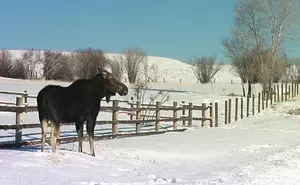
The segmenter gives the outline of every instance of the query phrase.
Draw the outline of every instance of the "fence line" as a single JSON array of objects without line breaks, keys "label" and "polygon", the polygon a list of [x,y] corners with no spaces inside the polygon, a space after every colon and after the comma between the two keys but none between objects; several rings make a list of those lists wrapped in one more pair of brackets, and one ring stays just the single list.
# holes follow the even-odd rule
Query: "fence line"
[{"label": "fence line", "polygon": [[[134,102],[132,97],[131,101],[117,100],[112,100],[112,106],[101,106],[100,112],[112,112],[112,117],[111,121],[104,120],[102,121],[96,121],[97,125],[111,124],[111,134],[107,136],[95,136],[95,138],[115,138],[116,134],[119,137],[148,135],[141,131],[142,123],[154,123],[155,130],[150,132],[149,134],[163,133],[166,132],[161,130],[161,122],[172,122],[172,129],[167,131],[183,131],[187,128],[179,129],[177,127],[179,121],[188,122],[188,127],[192,127],[194,120],[201,121],[201,126],[206,126],[206,121],[209,121],[211,127],[218,126],[218,103],[215,103],[215,114],[213,114],[213,105],[204,103],[201,106],[195,105],[191,102],[187,104],[183,103],[179,105],[178,102],[173,102],[173,106],[163,105],[159,102],[155,104],[143,104],[139,101]],[[24,114],[30,112],[37,112],[37,106],[27,105],[27,98],[36,98],[36,96],[29,96],[26,91],[25,93],[0,91],[1,94],[19,95],[16,99],[16,103],[4,104],[6,105],[0,105],[0,112],[12,112],[16,113],[15,124],[0,124],[0,130],[15,130],[15,139],[14,144],[2,143],[0,141],[0,147],[9,146],[30,145],[40,142],[34,141],[22,141],[22,130],[32,128],[40,128],[40,123],[23,123]],[[135,124],[135,134],[121,134],[118,129],[120,124]],[[119,113],[125,113],[130,116],[128,120],[119,120]],[[172,111],[172,116],[167,116],[161,115],[162,111]],[[67,141],[74,140],[74,138],[61,138],[62,141]],[[154,112],[153,116],[142,113],[147,111]],[[61,123],[62,126],[74,125],[74,123]],[[126,103],[127,106],[120,106],[120,102]],[[177,115],[181,110],[184,114],[180,116]],[[215,115],[215,124],[213,124],[213,115]],[[209,110],[209,116],[205,113]],[[197,114],[202,116],[196,116],[192,116]],[[187,111],[188,115],[184,115]],[[201,111],[198,113],[195,111]]]},{"label": "fence line", "polygon": [[[254,114],[259,113],[267,108],[272,106],[281,102],[286,102],[294,98],[299,95],[299,84],[297,83],[287,84],[286,82],[285,84],[281,83],[281,89],[279,84],[274,85],[274,87],[270,89],[270,92],[268,93],[264,91],[258,92],[258,95],[253,94],[251,104],[250,101],[250,97],[248,94],[246,97],[246,116],[249,117],[250,115],[250,110],[252,113],[252,115],[256,115]],[[240,119],[243,119],[243,112],[244,114],[243,107],[244,107],[243,102],[244,97],[241,97],[241,100],[239,105],[238,100],[238,98],[235,98],[235,102],[234,113],[235,121],[238,121],[238,112],[240,111]],[[231,98],[227,99],[229,100],[225,100],[225,116],[224,120],[225,124],[230,123],[231,121]],[[227,102],[229,102],[229,107],[227,103]],[[251,111],[250,109],[251,106]],[[240,109],[239,108],[240,105]]]},{"label": "fence line", "polygon": [[[100,108],[100,112],[112,112],[112,120],[95,121],[97,125],[103,125],[108,124],[112,125],[111,130],[112,134],[104,136],[95,136],[95,138],[103,139],[105,138],[128,137],[146,135],[145,132],[141,132],[142,124],[149,123],[153,123],[154,131],[149,131],[149,135],[153,134],[164,133],[161,129],[161,122],[172,122],[171,130],[167,131],[183,131],[187,128],[179,129],[177,128],[181,121],[182,126],[193,127],[193,121],[200,121],[202,127],[206,126],[206,122],[209,121],[209,127],[219,127],[219,107],[218,102],[208,104],[204,103],[200,105],[195,105],[191,102],[187,103],[183,101],[181,103],[175,102],[171,105],[162,105],[159,101],[152,104],[141,103],[140,101],[134,101],[133,96],[129,101],[125,100],[112,100],[112,106],[103,106]],[[225,115],[224,123],[227,124],[232,123],[231,118],[234,118],[234,122],[244,118],[244,106],[246,106],[246,117],[250,117],[250,110],[253,116],[254,114],[259,113],[265,109],[281,102],[285,102],[299,95],[299,83],[286,84],[278,84],[271,88],[270,92],[260,91],[257,95],[253,94],[251,102],[249,94],[246,98],[246,102],[244,105],[244,97],[240,97],[240,100],[236,97],[232,108],[232,99],[225,100],[225,107],[224,111]],[[27,98],[36,98],[36,96],[30,96],[26,91],[22,92],[0,91],[0,94],[18,95],[15,103],[0,101],[0,112],[14,112],[16,115],[15,124],[4,124],[0,125],[0,130],[15,130],[15,142],[11,144],[6,143],[2,144],[0,142],[0,147],[12,145],[30,145],[36,143],[40,143],[37,141],[22,141],[22,130],[32,128],[40,128],[40,123],[23,123],[24,113],[33,112],[37,112],[37,106],[32,106],[27,103]],[[135,133],[129,134],[123,134],[119,132],[119,125],[124,124],[135,124]],[[125,114],[129,116],[129,120],[119,120],[119,114]],[[65,138],[60,138],[64,141],[71,141],[76,140],[77,137],[69,137]],[[172,114],[166,115],[162,115],[163,111],[173,112]],[[74,123],[61,123],[62,126],[74,125]],[[128,106],[121,106],[120,103],[124,103]],[[150,111],[154,115],[149,115]]]}]

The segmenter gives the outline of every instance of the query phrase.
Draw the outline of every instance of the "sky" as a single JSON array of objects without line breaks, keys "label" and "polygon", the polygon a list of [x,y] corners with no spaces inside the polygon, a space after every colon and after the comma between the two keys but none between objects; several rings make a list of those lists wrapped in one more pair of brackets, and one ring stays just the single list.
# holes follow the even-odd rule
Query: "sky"
[{"label": "sky", "polygon": [[192,56],[216,56],[218,61],[226,62],[225,53],[220,41],[224,38],[230,36],[230,27],[233,23],[234,13],[234,5],[238,0],[87,0],[83,1],[75,0],[54,0],[48,1],[32,0],[28,1],[14,0],[0,0],[0,49],[28,49],[32,48],[56,50],[73,51],[79,48],[86,48],[90,47],[100,49],[107,53],[120,53],[127,47],[141,47],[148,53],[146,55],[167,57],[180,60],[187,63]]}]

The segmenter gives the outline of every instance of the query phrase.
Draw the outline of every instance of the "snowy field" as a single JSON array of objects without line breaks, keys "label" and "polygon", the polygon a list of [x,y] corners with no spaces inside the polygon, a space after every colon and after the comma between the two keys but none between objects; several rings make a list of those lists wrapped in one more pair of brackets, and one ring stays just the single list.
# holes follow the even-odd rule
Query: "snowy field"
[{"label": "snowy field", "polygon": [[[193,127],[184,132],[109,140],[95,141],[96,157],[77,152],[77,142],[62,145],[59,154],[52,154],[48,145],[46,153],[40,153],[40,146],[24,147],[20,149],[0,149],[0,185],[32,185],[49,184],[74,185],[139,184],[143,185],[150,184],[185,184],[224,185],[285,184],[300,184],[300,136],[300,116],[287,114],[289,110],[300,108],[300,99],[296,98],[290,102],[280,103],[254,116],[225,125],[222,115],[220,115],[220,124],[219,128],[200,127],[195,121]],[[242,94],[242,90],[237,78],[226,68],[217,76],[215,84],[198,84],[189,77],[188,67],[182,69],[186,64],[181,63],[178,70],[173,71],[173,77],[178,77],[177,73],[181,73],[182,77],[186,77],[186,81],[179,83],[179,79],[167,78],[167,83],[151,83],[150,88],[155,89],[166,89],[179,90],[183,92],[170,92],[171,99],[166,103],[171,105],[173,101],[184,101],[199,105],[203,102],[207,103],[219,101],[221,114],[224,100],[230,98],[229,94]],[[25,89],[31,95],[35,95],[47,83],[57,83],[65,85],[69,83],[54,82],[19,80],[0,78],[0,90],[23,92]],[[6,113],[0,113],[0,124],[9,124],[14,123],[14,114]],[[24,117],[24,122],[38,122],[36,113],[26,113]],[[177,66],[170,63],[174,60],[160,58],[159,63],[165,64],[159,69],[163,71],[170,66]],[[15,96],[0,95],[0,101],[15,101]],[[111,120],[111,113],[100,113],[99,119]],[[129,84],[130,94],[126,97],[115,96],[114,99],[129,99],[132,94],[132,88]],[[83,145],[83,150],[89,153],[89,146],[86,140]],[[260,85],[255,85],[254,93],[260,92]],[[0,132],[0,139],[9,132],[14,133],[13,131]],[[157,91],[149,91],[145,98],[149,97]],[[38,139],[39,129],[29,131],[36,132]],[[28,103],[35,104],[35,100],[33,99]]]}]

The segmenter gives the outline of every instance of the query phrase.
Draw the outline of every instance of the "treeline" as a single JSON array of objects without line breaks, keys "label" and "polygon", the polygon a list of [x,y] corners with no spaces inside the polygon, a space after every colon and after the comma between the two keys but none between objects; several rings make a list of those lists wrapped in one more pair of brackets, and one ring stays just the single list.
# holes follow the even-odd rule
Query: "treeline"
[{"label": "treeline", "polygon": [[9,78],[28,79],[33,79],[37,78],[37,68],[41,66],[42,77],[46,80],[51,80],[72,81],[78,78],[88,78],[95,75],[97,72],[97,67],[109,69],[119,79],[126,77],[126,80],[131,83],[135,83],[140,78],[149,79],[148,71],[152,69],[157,69],[157,66],[148,66],[146,53],[142,48],[136,47],[128,47],[123,51],[123,55],[117,55],[112,58],[108,58],[101,49],[95,49],[91,48],[83,49],[79,49],[70,53],[46,50],[44,51],[32,49],[24,51],[19,58],[15,58],[9,50],[4,50],[0,51],[0,76]]}]

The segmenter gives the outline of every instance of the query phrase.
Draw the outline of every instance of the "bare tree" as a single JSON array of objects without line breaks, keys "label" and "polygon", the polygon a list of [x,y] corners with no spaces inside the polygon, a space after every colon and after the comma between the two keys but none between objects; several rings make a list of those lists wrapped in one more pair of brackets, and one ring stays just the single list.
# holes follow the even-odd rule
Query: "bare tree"
[{"label": "bare tree", "polygon": [[101,49],[97,49],[90,48],[86,49],[79,49],[74,52],[76,53],[73,53],[73,57],[75,61],[76,64],[75,69],[75,73],[78,78],[88,78],[97,74],[97,67],[101,68],[105,68],[109,62],[109,61],[105,56],[102,50]]},{"label": "bare tree", "polygon": [[51,51],[47,50],[48,51],[44,51],[43,58],[42,63],[43,61],[43,73],[46,80],[48,80],[53,79],[53,75],[54,75],[56,69],[60,67],[60,63],[58,62],[60,57],[61,57],[62,53],[60,52]]},{"label": "bare tree", "polygon": [[299,83],[300,81],[300,58],[298,57],[299,58],[294,58],[289,60],[288,62],[288,66],[285,74],[285,78],[286,82],[290,81]]},{"label": "bare tree", "polygon": [[41,62],[41,51],[39,50],[29,49],[31,50],[26,51],[23,53],[22,54],[20,61],[21,62],[23,63],[26,69],[27,77],[31,79],[35,77],[35,69],[37,64]]},{"label": "bare tree", "polygon": [[55,80],[70,81],[74,80],[74,70],[73,65],[74,65],[72,61],[72,57],[69,55],[63,54],[59,56],[57,60],[58,66],[57,64],[55,69],[54,67],[54,71],[52,75],[52,79]]},{"label": "bare tree", "polygon": [[156,82],[157,82],[158,76],[158,68],[157,64],[152,64],[150,67],[149,71],[153,74],[151,75],[153,76],[149,77],[151,79],[151,81]]},{"label": "bare tree", "polygon": [[13,63],[11,71],[10,78],[25,79],[27,79],[28,78],[27,69],[25,65],[21,60],[17,59],[13,62]]},{"label": "bare tree", "polygon": [[121,79],[122,79],[124,72],[125,68],[124,70],[124,61],[122,56],[114,56],[112,60],[109,63],[109,65],[111,69],[112,74],[117,78],[120,80]]},{"label": "bare tree", "polygon": [[139,47],[129,47],[124,50],[125,64],[125,68],[127,72],[129,83],[134,83],[137,81],[137,77],[139,72],[143,64],[144,66],[147,61],[146,51]]},{"label": "bare tree", "polygon": [[[283,44],[299,36],[299,1],[295,0],[242,0],[235,6],[235,23],[234,28],[235,32],[234,34],[239,33],[244,39],[244,45],[246,45],[250,48],[254,48],[258,55],[258,58],[260,62],[261,73],[265,78],[260,80],[264,83],[268,83],[263,85],[264,88],[271,88],[275,71],[276,59],[283,51]],[[270,76],[266,76],[266,69],[270,70]],[[265,50],[268,50],[268,54],[263,57]],[[268,56],[269,60],[263,60]],[[270,61],[272,62],[265,63],[265,61]]]},{"label": "bare tree", "polygon": [[246,96],[245,87],[244,88],[244,83],[248,83],[248,95],[251,96],[252,84],[258,82],[260,68],[261,68],[257,53],[255,48],[248,48],[246,38],[239,32],[234,29],[233,28],[232,33],[233,33],[231,38],[226,38],[223,40],[221,42],[226,51],[226,55],[230,60],[234,70],[236,74],[240,77],[242,84],[243,96]]},{"label": "bare tree", "polygon": [[10,77],[11,75],[13,65],[12,67],[12,65],[13,61],[12,56],[10,51],[2,50],[0,53],[0,76],[5,77]]},{"label": "bare tree", "polygon": [[192,61],[191,61],[194,65],[193,67],[196,78],[202,83],[209,83],[216,74],[217,72],[221,70],[223,65],[222,63],[216,64],[215,61],[215,57],[209,56],[211,57],[207,57],[201,56],[203,57],[193,57]]}]

